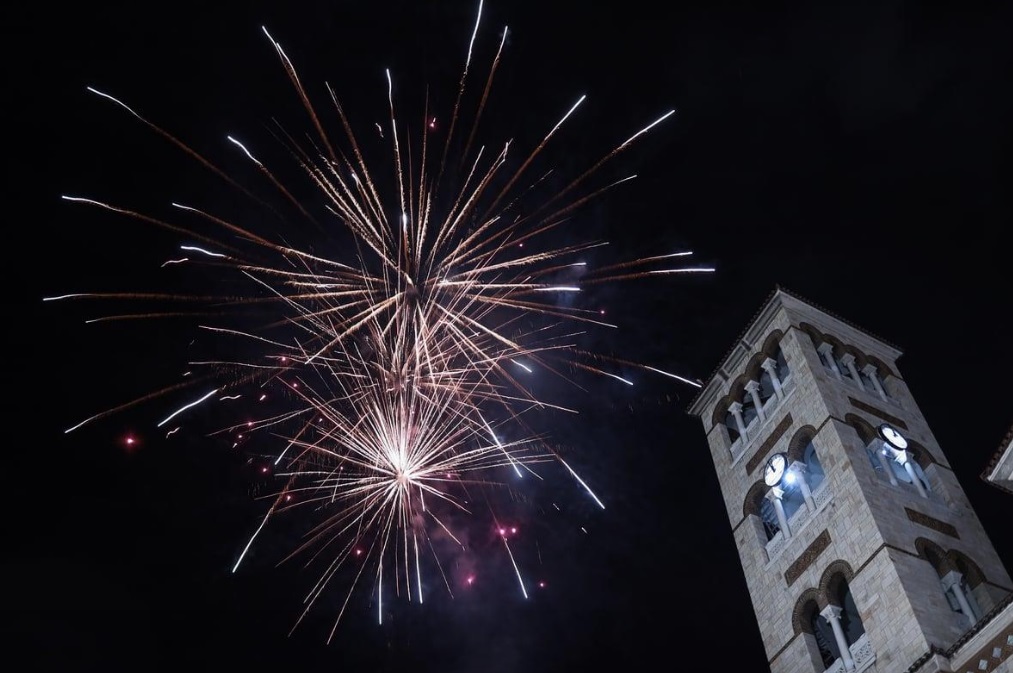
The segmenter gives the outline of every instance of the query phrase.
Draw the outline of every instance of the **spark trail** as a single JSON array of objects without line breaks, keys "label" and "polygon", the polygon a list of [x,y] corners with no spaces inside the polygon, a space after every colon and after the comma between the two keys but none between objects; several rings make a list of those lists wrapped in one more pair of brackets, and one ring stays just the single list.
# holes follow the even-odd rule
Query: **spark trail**
[{"label": "spark trail", "polygon": [[[91,322],[193,315],[201,345],[213,338],[216,356],[189,358],[192,377],[83,420],[67,432],[139,404],[171,396],[176,408],[157,427],[198,406],[222,405],[207,417],[242,408],[243,418],[211,431],[236,446],[267,446],[262,471],[284,481],[238,553],[232,572],[239,570],[250,549],[276,518],[301,513],[309,531],[285,560],[301,555],[322,566],[296,625],[339,579],[346,584],[331,636],[356,590],[372,594],[382,623],[386,591],[422,604],[428,577],[436,572],[453,596],[448,559],[469,547],[464,530],[486,525],[495,531],[509,511],[510,480],[533,476],[546,483],[545,473],[560,467],[565,483],[605,507],[586,480],[531,426],[528,414],[575,410],[565,400],[538,394],[543,376],[579,390],[573,371],[635,385],[618,370],[634,368],[698,387],[690,378],[631,360],[587,352],[578,346],[583,331],[615,326],[602,320],[600,310],[580,305],[582,290],[601,283],[643,281],[714,270],[704,266],[670,266],[693,253],[679,251],[594,267],[587,259],[608,242],[582,238],[572,222],[581,207],[633,177],[592,185],[601,168],[674,113],[669,111],[635,132],[574,179],[550,190],[551,168],[532,180],[560,131],[587,100],[584,95],[566,109],[532,149],[516,158],[515,141],[481,145],[476,132],[506,42],[505,28],[477,105],[468,98],[468,79],[481,22],[481,1],[438,158],[432,157],[437,131],[428,96],[420,128],[400,121],[395,113],[394,74],[385,71],[388,121],[368,143],[357,136],[331,84],[326,85],[328,108],[319,110],[280,43],[264,30],[313,130],[307,145],[282,132],[280,139],[303,184],[296,188],[263,156],[257,157],[231,134],[226,139],[293,209],[287,216],[202,155],[118,99],[90,87],[89,91],[126,111],[271,215],[267,218],[171,204],[195,223],[185,226],[93,199],[68,196],[67,200],[145,222],[180,237],[178,248],[188,254],[161,264],[208,274],[229,291],[203,295],[143,292],[103,293],[83,291],[43,299],[47,301],[144,301],[149,310],[96,317]],[[529,596],[523,553],[502,534],[501,543],[523,596]],[[289,242],[296,223],[312,224],[313,239],[303,246]],[[376,155],[377,144],[390,154],[382,170],[365,159]],[[332,138],[326,121],[336,115],[340,132]],[[294,196],[310,190],[322,208]],[[202,397],[176,397],[203,386]],[[280,216],[285,229],[270,229]]]}]

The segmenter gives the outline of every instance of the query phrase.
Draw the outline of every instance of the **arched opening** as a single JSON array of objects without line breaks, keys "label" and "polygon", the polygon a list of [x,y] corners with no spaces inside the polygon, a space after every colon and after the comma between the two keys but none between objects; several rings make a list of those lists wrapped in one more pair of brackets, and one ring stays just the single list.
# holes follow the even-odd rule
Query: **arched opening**
[{"label": "arched opening", "polygon": [[971,621],[975,623],[983,617],[987,609],[992,607],[991,598],[983,586],[985,582],[984,574],[976,563],[961,552],[954,550],[950,550],[947,555],[953,565],[962,578],[962,587],[974,617]]},{"label": "arched opening", "polygon": [[[790,465],[799,462],[803,464],[803,468],[801,476],[810,492],[816,491],[825,479],[825,472],[815,444],[815,429],[810,424],[798,430],[789,443],[787,454]],[[801,490],[802,484],[797,484],[792,481],[795,473],[789,473],[789,477],[785,480],[790,490],[794,486],[796,490]]]},{"label": "arched opening", "polygon": [[763,369],[759,377],[759,386],[758,393],[762,403],[765,403],[776,394],[776,390],[774,386],[773,379],[769,371],[765,369]]},{"label": "arched opening", "polygon": [[920,538],[914,542],[920,556],[932,566],[939,580],[941,589],[952,612],[957,613],[963,627],[973,626],[983,615],[974,592],[974,587],[984,580],[980,570],[977,565],[962,553],[955,550],[945,552],[935,543],[924,538]]},{"label": "arched opening", "polygon": [[790,371],[786,358],[779,345],[771,358],[775,361],[775,367],[779,380],[783,382],[788,378]]},{"label": "arched opening", "polygon": [[849,586],[842,576],[836,585],[833,596],[841,610],[840,621],[848,645],[854,645],[865,632],[863,624]]},{"label": "arched opening", "polygon": [[980,568],[976,563],[961,552],[956,550],[950,550],[947,555],[951,560],[953,566],[967,578],[968,585],[973,589],[985,581],[984,575]]},{"label": "arched opening", "polygon": [[845,416],[845,422],[856,431],[860,440],[864,446],[868,446],[873,440],[878,438],[878,434],[872,425],[859,416],[850,413]]},{"label": "arched opening", "polygon": [[781,499],[786,517],[790,522],[795,513],[806,506],[805,499],[800,485],[794,478],[785,478],[782,483],[783,494]]},{"label": "arched opening", "polygon": [[731,409],[731,405],[734,399],[729,396],[717,405],[716,412],[720,410],[720,415],[716,413],[715,423],[724,426],[726,432],[729,440],[729,445],[738,440],[741,435],[738,423]]},{"label": "arched opening", "polygon": [[808,477],[810,489],[815,491],[825,479],[825,473],[811,438],[804,450],[803,459]]},{"label": "arched opening", "polygon": [[[761,493],[759,496],[758,511],[767,543],[774,538],[781,529],[774,504],[770,500]],[[786,516],[790,516],[787,513],[786,507]]]},{"label": "arched opening", "polygon": [[813,637],[815,645],[822,663],[824,670],[830,667],[841,655],[830,623],[820,614],[820,610],[815,600],[807,601],[804,610],[805,623]]},{"label": "arched opening", "polygon": [[745,392],[739,396],[739,400],[742,407],[741,412],[743,423],[748,428],[751,423],[758,417],[758,411],[752,397],[748,392]]}]

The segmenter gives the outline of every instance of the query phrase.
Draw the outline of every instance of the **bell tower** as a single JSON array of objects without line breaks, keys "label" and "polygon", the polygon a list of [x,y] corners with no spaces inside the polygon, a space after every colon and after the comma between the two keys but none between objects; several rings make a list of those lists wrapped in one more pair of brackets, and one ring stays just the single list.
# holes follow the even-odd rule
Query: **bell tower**
[{"label": "bell tower", "polygon": [[881,673],[946,671],[1013,672],[1013,584],[898,369],[899,348],[779,287],[756,314],[688,409],[702,421],[771,670],[775,673],[866,671]]}]

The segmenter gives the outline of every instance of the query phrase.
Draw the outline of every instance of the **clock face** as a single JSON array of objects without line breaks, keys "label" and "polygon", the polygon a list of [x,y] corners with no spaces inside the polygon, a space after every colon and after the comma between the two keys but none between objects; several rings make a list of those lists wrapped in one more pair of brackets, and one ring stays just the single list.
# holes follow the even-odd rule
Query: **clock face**
[{"label": "clock face", "polygon": [[889,425],[884,424],[879,427],[879,432],[883,439],[893,447],[899,450],[907,449],[908,443],[906,439],[896,429]]},{"label": "clock face", "polygon": [[785,454],[779,453],[770,457],[767,462],[764,473],[764,480],[767,486],[776,486],[781,480],[787,466],[787,460]]}]

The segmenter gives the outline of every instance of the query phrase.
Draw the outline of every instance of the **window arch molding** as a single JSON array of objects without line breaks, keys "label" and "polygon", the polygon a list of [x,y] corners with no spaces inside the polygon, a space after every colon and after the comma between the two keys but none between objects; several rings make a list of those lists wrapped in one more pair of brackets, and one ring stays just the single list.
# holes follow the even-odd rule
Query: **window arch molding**
[{"label": "window arch molding", "polygon": [[[753,354],[741,374],[730,382],[727,394],[720,398],[713,408],[711,419],[712,426],[725,426],[729,441],[734,442],[740,434],[738,429],[729,425],[730,408],[733,403],[739,403],[745,408],[753,408],[752,397],[745,387],[752,381],[762,382],[765,375],[763,364],[768,358],[777,361],[779,353],[784,358],[780,346],[784,333],[778,329],[771,332],[764,341],[760,350]],[[768,390],[765,398],[761,392],[761,402],[765,401],[774,393]],[[743,418],[744,425],[748,426],[753,418]],[[758,414],[758,409],[752,412]]]},{"label": "window arch molding", "polygon": [[809,443],[812,443],[817,433],[816,429],[811,425],[805,425],[798,429],[792,437],[788,444],[787,455],[789,464],[796,461],[800,461],[804,462],[805,456],[805,451]]},{"label": "window arch molding", "polygon": [[868,421],[854,413],[847,413],[844,419],[845,423],[855,430],[858,435],[863,447],[868,445],[871,441],[877,438],[878,434],[875,428]]},{"label": "window arch molding", "polygon": [[838,338],[819,329],[807,322],[802,322],[796,327],[810,338],[814,348],[818,348],[824,342],[831,344],[833,356],[839,360],[845,353],[851,353],[856,358],[856,366],[860,369],[868,364],[874,365],[881,382],[889,376],[900,378],[898,374],[881,359],[875,356],[869,355],[855,347],[845,344]]},{"label": "window arch molding", "polygon": [[956,569],[946,551],[935,542],[924,537],[916,538],[914,545],[919,557],[929,563],[936,572],[939,577],[943,577],[949,572]]},{"label": "window arch molding", "polygon": [[961,551],[955,549],[951,549],[946,552],[946,556],[954,568],[963,574],[967,581],[970,588],[974,588],[983,583],[988,581],[980,567],[969,557]]},{"label": "window arch molding", "polygon": [[838,559],[829,564],[822,574],[819,584],[819,594],[820,604],[824,607],[828,605],[836,605],[836,595],[841,586],[842,582],[848,585],[849,587],[854,577],[854,573],[850,565],[846,561]]},{"label": "window arch molding", "polygon": [[802,592],[795,604],[792,614],[792,621],[793,633],[796,635],[803,633],[813,634],[811,619],[813,611],[818,612],[827,605],[820,603],[820,594],[817,588],[811,587]]},{"label": "window arch molding", "polygon": [[798,329],[807,335],[812,343],[814,350],[823,340],[822,332],[809,323],[803,322],[798,325]]},{"label": "window arch molding", "polygon": [[718,400],[713,409],[711,421],[712,425],[715,426],[723,425],[729,407],[733,401],[735,401],[730,392]]},{"label": "window arch molding", "polygon": [[855,356],[856,360],[856,367],[860,370],[871,364],[875,369],[881,381],[885,380],[887,376],[892,376],[897,377],[897,374],[891,369],[880,359],[874,356],[867,355],[863,352],[856,349],[850,349]]},{"label": "window arch molding", "polygon": [[963,615],[967,622],[964,626],[973,625],[980,620],[984,612],[975,594],[975,588],[987,581],[981,569],[970,557],[956,549],[945,550],[938,544],[926,538],[917,538],[914,545],[919,557],[925,560],[934,570],[940,582],[940,588],[952,610]]},{"label": "window arch molding", "polygon": [[762,479],[755,482],[747,491],[743,505],[743,517],[754,516],[760,517],[760,507],[763,499],[769,487],[766,486]]},{"label": "window arch molding", "polygon": [[923,470],[927,470],[931,466],[938,463],[933,455],[922,445],[916,441],[908,438],[909,447],[915,460]]}]

